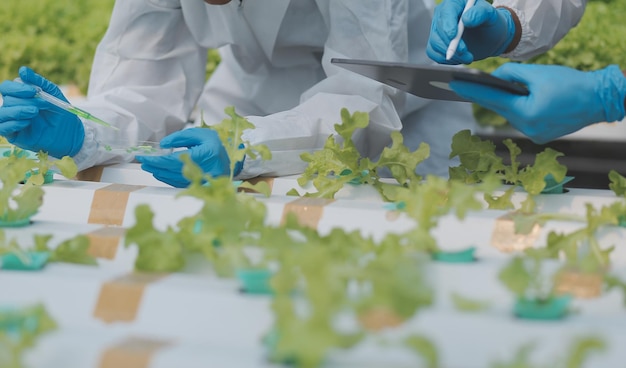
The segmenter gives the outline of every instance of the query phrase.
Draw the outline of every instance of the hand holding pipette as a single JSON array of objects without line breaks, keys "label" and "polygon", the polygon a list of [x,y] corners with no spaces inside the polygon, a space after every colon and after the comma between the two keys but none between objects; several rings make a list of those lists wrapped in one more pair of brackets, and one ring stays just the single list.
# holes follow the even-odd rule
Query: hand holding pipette
[{"label": "hand holding pipette", "polygon": [[40,87],[34,86],[37,91],[34,97],[40,98],[50,103],[55,106],[60,108],[77,116],[91,121],[98,124],[115,130],[119,130],[118,128],[108,123],[86,111],[76,107],[43,91]]},{"label": "hand holding pipette", "polygon": [[44,151],[57,158],[65,156],[75,156],[83,146],[85,135],[83,124],[76,114],[53,106],[41,96],[48,95],[71,106],[56,85],[27,67],[20,67],[19,76],[24,83],[12,81],[5,81],[0,84],[0,93],[3,99],[0,109],[0,136],[4,137],[11,143],[21,148],[33,151]]},{"label": "hand holding pipette", "polygon": [[466,64],[489,57],[502,54],[511,44],[515,36],[516,28],[512,13],[505,8],[496,8],[484,0],[445,0],[434,9],[435,10],[427,47],[427,54],[434,61],[444,64]]}]

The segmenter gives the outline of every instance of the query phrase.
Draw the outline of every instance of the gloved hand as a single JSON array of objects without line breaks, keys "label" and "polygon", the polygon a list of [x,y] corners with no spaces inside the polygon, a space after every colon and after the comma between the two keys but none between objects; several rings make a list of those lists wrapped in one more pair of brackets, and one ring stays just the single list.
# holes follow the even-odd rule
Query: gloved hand
[{"label": "gloved hand", "polygon": [[510,81],[526,84],[530,95],[522,96],[469,82],[453,81],[449,85],[457,94],[481,105],[505,117],[511,125],[526,135],[536,143],[544,143],[575,131],[593,123],[605,121],[611,122],[623,119],[625,115],[626,79],[618,67],[614,65],[594,72],[583,72],[568,67],[549,65],[531,65],[508,63],[493,71],[494,76]]},{"label": "gloved hand", "polygon": [[513,39],[516,29],[515,23],[509,10],[502,8],[495,8],[484,0],[476,0],[475,5],[468,10],[462,17],[465,28],[463,35],[456,52],[450,60],[446,60],[446,53],[451,41],[456,35],[458,27],[458,22],[462,14],[467,0],[445,0],[435,8],[427,49],[427,53],[430,58],[440,64],[466,64],[492,56],[500,55],[505,51]]},{"label": "gloved hand", "polygon": [[[151,173],[156,179],[176,187],[187,187],[190,183],[182,174],[183,163],[179,157],[182,154],[188,153],[191,159],[205,172],[215,177],[230,174],[230,161],[226,151],[219,139],[218,134],[213,130],[205,128],[193,128],[174,133],[162,139],[160,143],[162,148],[171,148],[188,147],[188,150],[175,152],[172,154],[164,156],[136,156],[136,160],[142,163],[142,169]],[[238,162],[235,166],[235,175],[239,174],[243,166],[243,162]]]},{"label": "gloved hand", "polygon": [[79,152],[83,144],[85,134],[83,124],[79,118],[39,98],[34,98],[36,91],[33,86],[39,86],[44,91],[62,100],[68,101],[57,86],[27,67],[20,67],[19,76],[24,83],[5,81],[0,84],[0,92],[3,98],[3,103],[0,109],[0,136],[4,136],[9,142],[24,149],[35,151],[46,151],[53,157],[60,158],[66,155],[73,156]]}]

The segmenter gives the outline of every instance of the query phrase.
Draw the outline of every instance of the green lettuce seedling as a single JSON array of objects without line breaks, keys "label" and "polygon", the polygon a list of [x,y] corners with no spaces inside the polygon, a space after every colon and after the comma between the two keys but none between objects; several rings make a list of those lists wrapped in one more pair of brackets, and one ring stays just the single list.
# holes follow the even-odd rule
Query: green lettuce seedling
[{"label": "green lettuce seedling", "polygon": [[614,192],[617,196],[626,197],[626,178],[614,170],[611,170],[608,176],[610,180],[609,188]]},{"label": "green lettuce seedling", "polygon": [[55,168],[66,178],[70,179],[75,177],[78,171],[77,166],[72,158],[68,156],[64,156],[59,160],[49,160],[49,156],[46,152],[40,151],[37,155],[38,159],[36,169],[31,170],[30,176],[28,180],[37,185],[42,185],[45,181],[45,176],[51,168]]},{"label": "green lettuce seedling", "polygon": [[411,249],[429,252],[435,252],[440,251],[435,239],[431,234],[432,230],[436,227],[440,218],[452,212],[462,221],[469,211],[477,211],[483,209],[483,204],[476,198],[478,193],[490,193],[501,184],[494,176],[484,176],[484,180],[480,184],[468,185],[456,180],[447,180],[443,178],[429,175],[423,182],[412,182],[408,187],[390,186],[384,188],[384,195],[388,198],[392,198],[398,203],[402,204],[402,211],[415,220],[416,226],[401,237],[411,244]]},{"label": "green lettuce seedling", "polygon": [[411,349],[419,355],[422,359],[425,365],[424,366],[428,368],[440,368],[440,358],[439,353],[435,344],[431,340],[426,337],[421,335],[414,334],[404,339],[404,345]]},{"label": "green lettuce seedling", "polygon": [[596,352],[602,352],[606,350],[606,343],[599,337],[589,336],[591,337],[578,337],[571,343],[566,356],[554,360],[547,364],[538,365],[532,362],[531,355],[535,347],[534,343],[529,343],[522,346],[516,353],[512,361],[508,362],[496,362],[491,365],[491,368],[581,368],[585,366],[585,363],[591,353]]},{"label": "green lettuce seedling", "polygon": [[[450,179],[470,184],[481,182],[485,176],[495,174],[505,183],[523,187],[528,194],[526,201],[522,205],[521,211],[528,213],[534,212],[535,203],[533,197],[541,193],[546,186],[546,177],[551,175],[555,182],[560,183],[565,179],[567,168],[556,160],[564,154],[549,148],[547,148],[536,156],[534,164],[522,168],[517,159],[521,153],[521,149],[511,140],[507,139],[503,141],[510,154],[510,165],[504,164],[502,159],[495,153],[496,146],[491,142],[474,135],[468,130],[464,130],[454,135],[452,143],[450,158],[459,157],[460,165],[449,169]],[[510,199],[515,188],[511,188],[500,197],[496,197],[486,194],[485,198],[491,209],[509,209],[514,207]]]},{"label": "green lettuce seedling", "polygon": [[[357,231],[348,233],[340,229],[333,229],[328,235],[322,236],[314,230],[299,226],[292,216],[287,221],[286,230],[281,237],[289,238],[273,245],[265,243],[266,247],[277,248],[281,251],[273,252],[278,270],[271,282],[275,295],[272,304],[275,320],[270,354],[274,361],[289,361],[305,367],[319,366],[332,348],[349,348],[362,341],[368,332],[392,327],[415,315],[417,311],[432,304],[433,292],[421,266],[424,259],[409,248],[392,241],[373,242],[371,238],[365,238]],[[333,325],[336,318],[356,316],[361,328],[344,332]],[[386,325],[375,316],[382,316],[392,325]]]},{"label": "green lettuce seedling", "polygon": [[[267,211],[265,205],[252,196],[237,190],[228,178],[208,178],[200,175],[201,171],[188,157],[183,157],[185,164],[185,173],[192,184],[179,195],[183,196],[191,196],[202,200],[203,206],[197,214],[183,219],[177,224],[179,230],[177,235],[180,240],[187,250],[202,253],[214,266],[220,275],[229,276],[233,274],[235,268],[249,266],[248,262],[241,249],[245,246],[255,245],[258,240],[258,233],[263,229]],[[207,179],[208,185],[202,185],[202,178]]]},{"label": "green lettuce seedling", "polygon": [[[218,133],[219,137],[227,152],[230,162],[230,180],[232,183],[237,162],[242,162],[247,156],[251,159],[256,159],[259,157],[264,160],[271,160],[271,153],[266,145],[251,145],[249,141],[244,141],[242,137],[245,130],[253,129],[256,127],[245,118],[236,113],[234,107],[226,107],[225,112],[230,118],[225,119],[219,124],[208,126],[202,120],[202,127],[212,129]],[[244,182],[239,185],[240,188],[246,188],[269,196],[271,190],[266,182],[260,182],[254,185]]]},{"label": "green lettuce seedling", "polygon": [[[356,112],[351,115],[345,107],[341,112],[342,124],[335,124],[336,135],[330,136],[326,141],[323,148],[313,153],[305,153],[301,155],[302,160],[308,163],[306,169],[298,179],[298,185],[303,186],[310,182],[312,182],[317,191],[313,193],[306,193],[305,197],[332,198],[346,183],[359,184],[371,184],[385,197],[383,188],[389,185],[380,180],[379,170],[386,167],[399,184],[407,185],[411,182],[419,182],[422,178],[414,172],[416,167],[429,156],[429,145],[421,144],[417,151],[411,152],[403,143],[403,138],[400,132],[391,133],[392,145],[383,150],[378,161],[373,163],[369,158],[362,157],[353,140],[353,136],[358,129],[365,129],[369,124],[369,114],[362,112]],[[288,194],[299,195],[295,189]]]},{"label": "green lettuce seedling", "polygon": [[255,236],[263,227],[266,214],[265,206],[251,195],[239,192],[228,177],[213,178],[206,174],[186,155],[180,155],[184,162],[183,175],[192,183],[178,196],[190,196],[201,200],[203,205],[198,213],[180,220],[175,227],[169,227],[164,231],[157,230],[153,225],[154,214],[147,205],[140,205],[135,209],[136,223],[126,232],[125,245],[137,244],[139,251],[135,266],[138,270],[156,272],[172,272],[181,270],[185,264],[185,253],[202,253],[213,265],[217,273],[223,276],[232,276],[235,267],[248,265],[241,251],[242,246],[256,244]]},{"label": "green lettuce seedling", "polygon": [[549,279],[544,274],[543,266],[546,250],[530,248],[525,250],[525,256],[516,256],[499,273],[500,280],[516,297],[514,308],[515,315],[520,318],[546,320],[557,320],[566,316],[569,312],[569,307],[571,300],[571,295],[559,295],[556,291],[556,279],[560,273],[554,273]]},{"label": "green lettuce seedling", "polygon": [[462,295],[458,293],[451,293],[451,299],[455,308],[460,311],[469,312],[478,312],[486,310],[491,307],[491,303],[485,301],[479,300],[475,300]]},{"label": "green lettuce seedling", "polygon": [[47,235],[37,234],[33,235],[33,241],[34,245],[31,247],[21,247],[14,238],[8,239],[3,231],[0,230],[0,256],[7,254],[14,254],[23,261],[28,262],[26,255],[29,252],[45,252],[51,254],[47,262],[55,262],[70,263],[88,265],[97,265],[97,261],[87,253],[90,245],[89,239],[86,235],[81,235],[65,240],[52,249],[49,245],[52,235]]},{"label": "green lettuce seedling", "polygon": [[95,258],[88,253],[90,246],[90,241],[88,237],[84,235],[78,235],[62,242],[53,249],[49,247],[48,243],[52,236],[50,235],[34,235],[34,243],[35,241],[34,251],[41,252],[49,252],[50,254],[49,262],[58,262],[88,265],[96,265],[98,264]]},{"label": "green lettuce seedling", "polygon": [[184,163],[182,173],[191,183],[179,196],[190,196],[202,200],[203,206],[197,214],[181,219],[175,227],[169,227],[164,231],[157,230],[153,225],[154,214],[147,205],[138,206],[135,211],[136,222],[126,234],[125,246],[138,245],[139,252],[135,265],[136,269],[143,271],[162,272],[172,272],[181,270],[185,264],[185,255],[189,253],[201,253],[211,262],[217,273],[223,276],[232,276],[235,267],[247,265],[247,261],[241,250],[242,245],[255,245],[255,235],[263,226],[266,213],[265,206],[250,195],[238,192],[237,188],[244,188],[269,195],[271,191],[267,183],[262,182],[255,185],[244,183],[235,186],[233,182],[235,163],[244,160],[244,157],[270,159],[271,155],[267,147],[260,145],[252,145],[241,138],[244,130],[253,129],[254,125],[236,113],[233,107],[228,107],[225,111],[230,118],[223,120],[220,124],[208,126],[203,122],[202,126],[217,131],[230,159],[230,176],[218,177],[214,178],[207,174],[185,154],[180,156]]},{"label": "green lettuce seedling", "polygon": [[[11,155],[7,157],[0,158],[0,181],[3,185],[0,189],[0,220],[7,223],[19,223],[25,221],[36,213],[43,202],[43,191],[39,186],[44,183],[44,176],[52,165],[57,167],[63,175],[70,178],[76,175],[76,166],[71,158],[65,157],[52,163],[48,161],[48,155],[42,152],[38,154],[40,160],[32,160],[26,157],[19,148],[14,148]],[[20,185],[26,177],[26,183]]]},{"label": "green lettuce seedling", "polygon": [[128,247],[134,243],[138,248],[138,253],[135,263],[135,268],[140,271],[161,272],[172,272],[180,270],[184,265],[182,246],[178,240],[176,233],[173,229],[169,227],[164,231],[159,231],[153,227],[153,220],[154,214],[148,205],[143,204],[135,207],[135,216],[136,220],[135,224],[126,231],[125,240],[125,246]]},{"label": "green lettuce seedling", "polygon": [[0,159],[0,181],[3,185],[0,189],[0,220],[9,223],[20,222],[28,219],[36,213],[43,202],[43,190],[38,186],[31,182],[27,181],[24,185],[20,185],[28,172],[35,168],[37,164],[32,160],[14,155]]},{"label": "green lettuce seedling", "polygon": [[24,368],[23,357],[28,350],[35,346],[38,339],[43,335],[57,328],[56,323],[48,313],[42,304],[32,306],[20,309],[4,308],[0,308],[0,366],[10,368]]},{"label": "green lettuce seedling", "polygon": [[[550,213],[525,214],[521,212],[511,213],[515,226],[515,231],[519,234],[529,234],[535,225],[542,225],[551,220],[579,222],[584,223],[583,227],[568,234],[560,234],[553,231],[548,234],[546,247],[533,250],[538,257],[555,259],[563,254],[568,265],[583,269],[587,272],[593,272],[609,267],[609,255],[612,251],[613,247],[602,249],[597,239],[597,233],[604,227],[617,225],[619,214],[623,213],[625,203],[615,203],[597,210],[591,204],[587,203],[585,217],[570,214]],[[584,245],[586,249],[580,249]]]}]

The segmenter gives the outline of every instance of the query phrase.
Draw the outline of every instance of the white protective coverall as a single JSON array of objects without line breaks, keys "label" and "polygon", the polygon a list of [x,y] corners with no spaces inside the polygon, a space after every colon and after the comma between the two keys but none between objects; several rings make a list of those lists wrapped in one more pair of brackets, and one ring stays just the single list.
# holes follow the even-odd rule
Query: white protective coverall
[{"label": "white protective coverall", "polygon": [[[130,159],[97,149],[98,143],[119,139],[156,140],[184,127],[197,103],[208,124],[218,123],[225,117],[224,108],[233,105],[238,113],[249,118],[257,129],[245,132],[244,138],[252,144],[266,144],[273,153],[272,161],[246,159],[240,179],[261,175],[276,176],[300,173],[306,165],[299,158],[301,153],[320,149],[340,118],[340,109],[345,107],[352,112],[361,111],[370,113],[370,127],[356,134],[355,141],[363,155],[375,158],[390,141],[389,133],[401,129],[407,146],[414,150],[422,141],[431,144],[431,157],[418,167],[418,172],[447,176],[451,137],[461,129],[471,128],[474,123],[469,104],[421,99],[329,64],[332,57],[367,59],[425,64],[431,63],[425,52],[434,4],[428,0],[245,0],[220,6],[208,5],[199,0],[121,0],[116,2],[109,27],[96,52],[87,101],[80,106],[121,128],[119,133],[99,126],[87,126],[85,143],[75,159],[81,169],[98,164],[118,162]],[[204,83],[208,48],[220,48],[222,61],[210,80]],[[557,3],[565,0],[544,0],[538,3]]]},{"label": "white protective coverall", "polygon": [[[119,162],[122,158],[96,148],[95,140],[105,142],[118,136],[157,141],[184,126],[197,103],[207,124],[219,123],[225,116],[223,108],[233,105],[238,113],[248,118],[257,128],[244,133],[244,138],[252,144],[266,144],[273,153],[272,161],[246,159],[240,178],[262,175],[284,175],[302,172],[306,165],[299,157],[301,153],[320,149],[340,119],[340,108],[370,113],[369,128],[356,134],[355,141],[363,154],[374,159],[390,141],[391,131],[403,130],[406,145],[414,149],[423,141],[431,144],[431,158],[418,167],[418,172],[447,175],[451,137],[461,129],[471,128],[474,123],[469,104],[421,99],[330,64],[332,57],[365,59],[430,64],[425,52],[434,4],[428,0],[245,0],[219,6],[206,4],[200,0],[121,0],[116,2],[109,27],[96,52],[87,100],[81,107],[121,128],[120,133],[91,124],[86,130],[86,143],[75,157],[80,169],[102,163]],[[205,83],[207,49],[220,47],[222,61],[209,81]]]},{"label": "white protective coverall", "polygon": [[516,60],[524,60],[542,53],[550,49],[565,36],[567,32],[579,22],[583,15],[587,0],[493,0],[493,6],[503,6],[513,10],[518,17],[522,26],[521,38],[516,48],[509,53],[501,55]]}]

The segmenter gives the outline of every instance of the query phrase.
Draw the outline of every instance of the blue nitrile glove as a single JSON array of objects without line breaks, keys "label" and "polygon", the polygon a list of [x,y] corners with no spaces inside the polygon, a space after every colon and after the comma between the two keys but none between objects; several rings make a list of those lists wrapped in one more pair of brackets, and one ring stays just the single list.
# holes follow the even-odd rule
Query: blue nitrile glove
[{"label": "blue nitrile glove", "polygon": [[11,143],[24,149],[35,151],[46,151],[53,157],[74,156],[79,152],[83,144],[85,134],[83,125],[80,119],[74,115],[58,108],[39,98],[33,98],[36,92],[34,86],[39,86],[44,91],[62,100],[68,101],[57,86],[27,67],[20,67],[19,76],[24,83],[12,81],[5,81],[0,84],[0,92],[3,98],[3,103],[0,109],[0,136],[4,136]]},{"label": "blue nitrile glove", "polygon": [[[188,153],[191,159],[205,172],[215,177],[230,174],[230,161],[226,151],[221,142],[217,133],[213,130],[205,128],[193,128],[174,133],[162,139],[160,143],[162,148],[171,148],[188,147],[188,150],[180,151],[164,156],[137,156],[136,160],[142,163],[142,169],[151,173],[156,179],[176,187],[187,187],[190,183],[182,174],[183,163],[179,157],[182,154]],[[238,162],[235,166],[235,175],[239,174],[243,166],[243,162]]]},{"label": "blue nitrile glove", "polygon": [[435,8],[427,49],[427,53],[430,58],[438,63],[445,64],[468,64],[475,61],[502,54],[507,48],[513,39],[516,29],[515,23],[509,10],[502,8],[495,8],[484,0],[479,0],[463,15],[462,19],[465,26],[465,30],[456,52],[450,60],[446,60],[446,52],[451,41],[456,35],[458,27],[458,23],[467,0],[445,0]]},{"label": "blue nitrile glove", "polygon": [[626,78],[616,65],[592,72],[583,72],[567,67],[551,65],[534,65],[507,63],[496,70],[492,75],[506,80],[525,84],[531,93],[525,97],[469,82],[455,81],[450,83],[451,88],[459,95],[479,104],[505,117],[511,125],[526,135],[536,143],[544,143],[575,131],[596,122],[611,122],[623,119],[625,115]]}]

